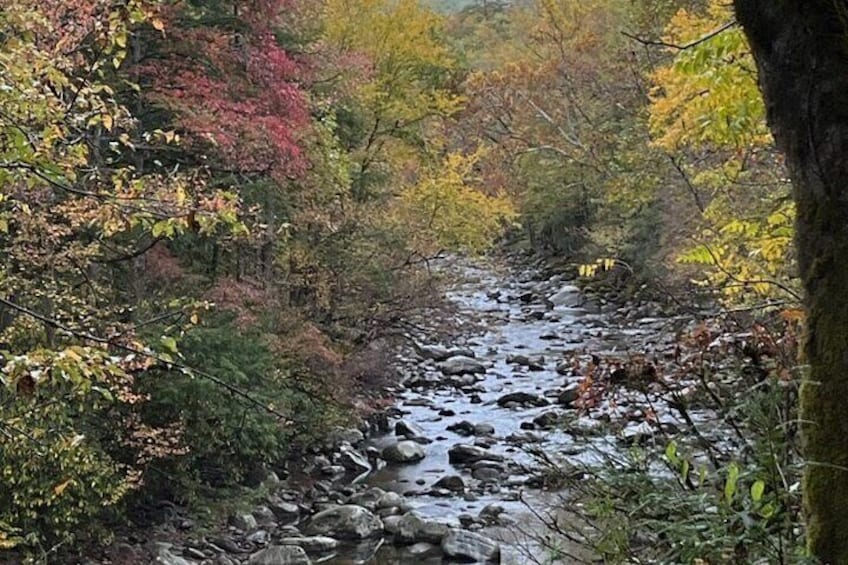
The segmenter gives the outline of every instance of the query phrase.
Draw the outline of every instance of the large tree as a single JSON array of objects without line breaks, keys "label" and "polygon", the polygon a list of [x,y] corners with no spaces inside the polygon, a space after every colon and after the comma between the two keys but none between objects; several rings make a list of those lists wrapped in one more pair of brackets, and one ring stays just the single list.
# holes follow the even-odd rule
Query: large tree
[{"label": "large tree", "polygon": [[801,402],[806,464],[804,489],[810,551],[825,563],[848,564],[848,401],[848,157],[848,3],[843,0],[734,0],[737,16],[749,39],[757,64],[771,128],[778,144],[786,156],[797,204],[797,243],[800,272],[805,289],[808,314],[808,329],[804,350],[808,368],[802,385]]}]

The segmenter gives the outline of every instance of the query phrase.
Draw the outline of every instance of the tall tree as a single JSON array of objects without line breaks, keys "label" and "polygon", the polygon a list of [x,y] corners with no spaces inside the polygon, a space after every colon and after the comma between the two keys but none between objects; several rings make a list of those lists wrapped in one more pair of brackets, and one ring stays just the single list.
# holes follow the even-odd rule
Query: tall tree
[{"label": "tall tree", "polygon": [[806,467],[804,489],[808,528],[808,544],[811,552],[825,563],[848,563],[848,519],[845,510],[848,497],[848,355],[844,340],[848,325],[848,209],[848,74],[848,6],[844,1],[832,0],[734,0],[737,17],[748,36],[759,71],[769,121],[778,145],[785,154],[793,182],[797,210],[796,241],[800,271],[805,290],[809,321],[804,351],[809,367],[801,390],[801,416],[804,426]]}]

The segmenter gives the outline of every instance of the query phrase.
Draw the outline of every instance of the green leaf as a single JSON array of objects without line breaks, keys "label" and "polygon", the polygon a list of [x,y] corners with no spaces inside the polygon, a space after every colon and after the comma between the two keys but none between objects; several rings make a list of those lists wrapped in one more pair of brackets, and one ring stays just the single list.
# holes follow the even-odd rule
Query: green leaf
[{"label": "green leaf", "polygon": [[739,466],[734,462],[729,465],[728,470],[728,474],[725,485],[724,490],[725,499],[728,505],[732,504],[733,498],[736,492],[739,475]]},{"label": "green leaf", "polygon": [[765,484],[763,480],[758,480],[752,484],[751,489],[751,497],[754,502],[760,502],[763,496],[765,488]]},{"label": "green leaf", "polygon": [[668,460],[671,464],[677,466],[679,459],[677,453],[677,446],[676,442],[672,440],[667,446],[665,451],[665,455]]},{"label": "green leaf", "polygon": [[161,341],[162,345],[169,351],[175,354],[178,354],[178,349],[176,339],[170,336],[162,336]]}]

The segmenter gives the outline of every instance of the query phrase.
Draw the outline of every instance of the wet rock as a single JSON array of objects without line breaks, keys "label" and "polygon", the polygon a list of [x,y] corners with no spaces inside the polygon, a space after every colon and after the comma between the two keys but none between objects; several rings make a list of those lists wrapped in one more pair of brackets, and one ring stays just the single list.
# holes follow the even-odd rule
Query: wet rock
[{"label": "wet rock", "polygon": [[404,505],[405,499],[400,495],[394,492],[386,492],[377,500],[376,507],[379,509],[398,508]]},{"label": "wet rock", "polygon": [[266,526],[272,525],[276,525],[276,517],[272,510],[268,506],[259,506],[252,511],[252,515],[256,520],[258,524]]},{"label": "wet rock", "polygon": [[535,394],[524,392],[513,392],[502,396],[497,400],[497,404],[502,407],[504,407],[510,404],[527,405],[538,407],[548,406],[549,402],[545,399]]},{"label": "wet rock", "polygon": [[481,397],[477,394],[471,394],[469,398],[469,402],[472,404],[481,404],[483,401]]},{"label": "wet rock", "polygon": [[301,547],[308,553],[326,553],[334,550],[339,546],[339,542],[331,537],[321,536],[308,536],[304,537],[286,537],[279,540],[280,545],[289,546],[297,546]]},{"label": "wet rock", "polygon": [[358,475],[363,473],[370,472],[372,468],[367,458],[359,452],[351,448],[348,448],[341,451],[337,459],[339,464],[345,469]]},{"label": "wet rock", "polygon": [[256,518],[251,514],[244,513],[242,514],[235,514],[230,517],[229,524],[240,530],[245,532],[249,532],[257,528],[258,524]]},{"label": "wet rock", "polygon": [[455,444],[449,451],[449,462],[453,464],[469,464],[484,460],[497,461],[502,461],[503,457],[499,455],[492,453],[481,447],[464,444]]},{"label": "wet rock", "polygon": [[441,552],[440,548],[436,545],[425,542],[418,542],[407,548],[406,553],[412,558],[419,558],[434,557],[440,554]]},{"label": "wet rock", "polygon": [[540,359],[534,360],[524,355],[516,354],[506,356],[506,363],[526,367],[532,371],[544,371],[544,360]]},{"label": "wet rock", "polygon": [[494,435],[496,429],[491,424],[483,423],[479,423],[474,425],[474,435],[481,436],[490,435]]},{"label": "wet rock", "polygon": [[574,376],[574,367],[571,362],[564,361],[557,364],[555,371],[559,374],[565,376]]},{"label": "wet rock", "polygon": [[172,545],[169,543],[156,542],[153,544],[153,553],[155,556],[154,563],[158,565],[196,565],[196,561],[191,561],[172,553]]},{"label": "wet rock", "polygon": [[442,539],[441,547],[446,556],[457,560],[487,563],[498,563],[500,559],[500,546],[492,540],[479,534],[465,530],[453,529]]},{"label": "wet rock", "polygon": [[402,420],[400,420],[395,425],[395,434],[399,436],[403,436],[407,438],[425,437],[426,434],[422,428],[416,424]]},{"label": "wet rock", "polygon": [[410,512],[402,516],[398,524],[398,529],[395,535],[395,540],[399,543],[410,543],[425,542],[439,544],[450,529],[447,525],[436,521],[423,519],[413,512]]},{"label": "wet rock", "polygon": [[445,489],[454,492],[460,492],[464,491],[466,485],[463,479],[457,475],[450,475],[440,478],[433,486],[434,488]]},{"label": "wet rock", "polygon": [[345,474],[346,470],[344,466],[338,465],[328,465],[323,467],[322,467],[321,471],[325,476],[332,477]]},{"label": "wet rock", "polygon": [[502,473],[497,469],[489,467],[481,467],[483,468],[476,469],[472,471],[472,477],[483,482],[494,482],[498,481],[502,479]]},{"label": "wet rock", "polygon": [[441,409],[438,414],[443,417],[452,417],[456,415],[455,411],[448,409]]},{"label": "wet rock", "polygon": [[260,529],[252,533],[245,538],[248,542],[257,546],[263,546],[267,544],[269,540],[269,535],[268,531]]},{"label": "wet rock", "polygon": [[463,528],[469,528],[476,523],[476,519],[469,514],[460,514],[457,518]]},{"label": "wet rock", "polygon": [[444,375],[482,374],[486,373],[486,366],[481,362],[475,358],[464,356],[454,356],[442,362],[437,365],[438,368]]},{"label": "wet rock", "polygon": [[475,428],[474,424],[466,420],[465,420],[449,425],[446,429],[455,433],[465,436],[469,436],[474,435]]},{"label": "wet rock", "polygon": [[578,287],[571,285],[565,285],[558,292],[548,297],[548,301],[557,307],[573,308],[581,306],[584,301],[584,299]]},{"label": "wet rock", "polygon": [[377,516],[370,511],[360,506],[354,505],[341,505],[324,510],[311,517],[306,532],[311,535],[326,535],[346,539],[363,539],[382,534],[383,529],[383,523]]},{"label": "wet rock", "polygon": [[533,419],[533,423],[537,426],[542,429],[551,429],[555,427],[559,424],[561,418],[559,414],[553,411],[549,411],[541,414],[537,416]]},{"label": "wet rock", "polygon": [[492,503],[485,506],[479,513],[478,517],[481,522],[492,525],[500,522],[499,518],[506,510],[499,504]]},{"label": "wet rock", "polygon": [[469,349],[455,348],[449,348],[439,345],[421,345],[413,343],[414,348],[420,357],[424,359],[440,362],[456,356],[475,357],[475,353]]},{"label": "wet rock", "polygon": [[248,561],[248,565],[311,565],[311,561],[303,548],[293,545],[273,545],[252,555]]},{"label": "wet rock", "polygon": [[223,550],[229,553],[233,554],[237,554],[243,551],[231,538],[222,536],[217,536],[211,540],[214,545]]},{"label": "wet rock", "polygon": [[527,304],[533,301],[534,297],[534,293],[529,291],[521,294],[515,297],[517,300],[526,304]]},{"label": "wet rock", "polygon": [[373,511],[378,507],[379,500],[388,493],[382,489],[377,487],[372,487],[355,494],[350,497],[348,501],[349,504],[355,504]]},{"label": "wet rock", "polygon": [[402,516],[396,515],[388,516],[383,519],[384,527],[385,531],[390,534],[396,534],[399,528],[399,524]]},{"label": "wet rock", "polygon": [[569,386],[560,392],[557,398],[557,403],[566,407],[570,407],[580,398],[579,385],[575,383],[575,384]]},{"label": "wet rock", "polygon": [[334,447],[344,443],[348,443],[355,446],[363,442],[365,438],[363,432],[355,428],[350,428],[336,427],[328,433],[328,442]]},{"label": "wet rock", "polygon": [[631,444],[635,443],[642,444],[653,438],[654,434],[654,428],[647,422],[643,422],[639,424],[626,427],[621,433],[621,437],[626,443]]},{"label": "wet rock", "polygon": [[389,462],[402,464],[416,462],[421,460],[425,457],[425,453],[422,447],[417,442],[406,440],[386,447],[382,450],[381,455],[383,459]]}]

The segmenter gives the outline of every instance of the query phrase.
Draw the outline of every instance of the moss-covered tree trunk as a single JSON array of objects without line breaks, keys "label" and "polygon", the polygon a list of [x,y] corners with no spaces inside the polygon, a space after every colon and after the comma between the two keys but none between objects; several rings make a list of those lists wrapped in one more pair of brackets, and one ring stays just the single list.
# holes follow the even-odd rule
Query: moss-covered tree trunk
[{"label": "moss-covered tree trunk", "polygon": [[808,312],[808,330],[804,351],[809,368],[802,385],[801,404],[806,464],[804,490],[809,548],[822,562],[837,565],[848,564],[848,31],[848,2],[844,0],[735,0],[737,17],[749,38],[757,64],[771,128],[779,146],[786,155],[798,208],[797,247]]}]

